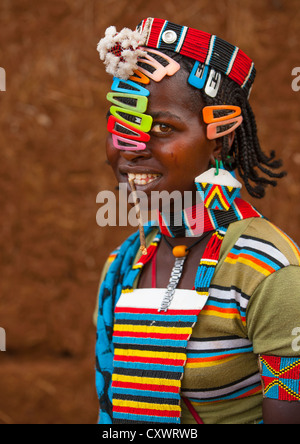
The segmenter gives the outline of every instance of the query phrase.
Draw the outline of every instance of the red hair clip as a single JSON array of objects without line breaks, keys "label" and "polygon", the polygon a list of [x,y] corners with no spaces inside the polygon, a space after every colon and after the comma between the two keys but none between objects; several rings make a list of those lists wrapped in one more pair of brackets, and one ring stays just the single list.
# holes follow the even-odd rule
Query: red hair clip
[{"label": "red hair clip", "polygon": [[112,115],[111,115],[108,120],[107,126],[107,130],[111,133],[122,137],[141,142],[148,142],[150,139],[150,135],[135,128],[131,126],[125,122],[120,120],[114,116]]}]

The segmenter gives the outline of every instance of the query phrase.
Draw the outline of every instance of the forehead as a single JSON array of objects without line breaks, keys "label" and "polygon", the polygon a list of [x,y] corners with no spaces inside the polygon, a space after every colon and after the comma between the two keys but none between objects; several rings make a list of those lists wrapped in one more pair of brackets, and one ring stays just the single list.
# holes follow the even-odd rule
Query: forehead
[{"label": "forehead", "polygon": [[203,104],[200,91],[197,90],[188,84],[188,78],[189,74],[181,68],[176,74],[170,77],[167,76],[158,82],[151,80],[147,88],[150,92],[148,107],[147,112],[150,114],[161,110],[168,111],[177,109],[178,111],[187,111],[194,114],[199,114],[203,108]]}]

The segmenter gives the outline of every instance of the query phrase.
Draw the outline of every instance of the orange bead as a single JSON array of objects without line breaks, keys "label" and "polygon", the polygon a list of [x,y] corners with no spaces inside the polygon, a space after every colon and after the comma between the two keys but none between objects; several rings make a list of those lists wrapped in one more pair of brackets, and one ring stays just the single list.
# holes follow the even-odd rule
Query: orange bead
[{"label": "orange bead", "polygon": [[186,246],[184,245],[177,245],[179,246],[175,246],[172,251],[173,255],[178,258],[187,256],[188,255],[188,251]]}]

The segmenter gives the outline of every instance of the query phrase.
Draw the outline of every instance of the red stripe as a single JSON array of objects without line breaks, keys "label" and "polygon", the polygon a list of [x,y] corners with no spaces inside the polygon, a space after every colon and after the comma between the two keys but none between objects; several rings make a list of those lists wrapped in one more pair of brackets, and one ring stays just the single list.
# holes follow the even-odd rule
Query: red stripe
[{"label": "red stripe", "polygon": [[234,201],[243,219],[246,219],[252,217],[261,217],[260,213],[256,211],[254,207],[249,203],[239,198],[236,198]]},{"label": "red stripe", "polygon": [[168,386],[151,384],[133,383],[118,381],[113,381],[112,383],[112,387],[126,388],[130,388],[132,389],[146,391],[163,392],[178,393],[179,391],[179,387],[173,386]]},{"label": "red stripe", "polygon": [[173,339],[174,340],[188,340],[190,334],[167,334],[151,332],[137,332],[119,331],[115,331],[113,335],[115,337],[126,337],[147,338],[153,338],[165,340]]},{"label": "red stripe", "polygon": [[182,47],[180,51],[181,54],[192,58],[203,63],[205,62],[208,53],[210,40],[211,38],[211,34],[191,28],[189,28],[187,32],[185,40]]},{"label": "red stripe", "polygon": [[235,59],[233,66],[229,75],[230,78],[240,85],[242,85],[247,77],[249,73],[252,63],[252,61],[243,51],[239,50]]},{"label": "red stripe", "polygon": [[147,46],[157,48],[159,43],[159,36],[162,29],[165,23],[165,20],[159,19],[154,19],[153,22],[151,29],[150,35],[148,41]]},{"label": "red stripe", "polygon": [[131,307],[133,308],[123,307],[116,307],[115,310],[116,313],[122,313],[143,314],[156,314],[161,316],[172,315],[188,315],[186,316],[198,315],[200,312],[200,310],[169,310],[166,312],[158,312],[158,309],[137,308]]},{"label": "red stripe", "polygon": [[115,361],[132,362],[149,363],[166,365],[179,366],[183,366],[185,362],[185,360],[172,359],[160,358],[155,358],[145,357],[135,356],[115,355],[114,358]]},{"label": "red stripe", "polygon": [[130,407],[114,406],[113,409],[114,412],[125,413],[129,413],[139,415],[159,416],[160,417],[180,417],[180,411],[160,410],[150,409],[146,409]]}]

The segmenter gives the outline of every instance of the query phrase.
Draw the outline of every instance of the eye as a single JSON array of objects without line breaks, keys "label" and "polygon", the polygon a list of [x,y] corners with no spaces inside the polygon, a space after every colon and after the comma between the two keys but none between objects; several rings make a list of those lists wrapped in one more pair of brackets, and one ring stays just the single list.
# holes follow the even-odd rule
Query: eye
[{"label": "eye", "polygon": [[156,135],[164,135],[172,132],[173,130],[173,128],[169,125],[161,123],[155,123],[152,125],[151,132],[154,133]]}]

